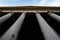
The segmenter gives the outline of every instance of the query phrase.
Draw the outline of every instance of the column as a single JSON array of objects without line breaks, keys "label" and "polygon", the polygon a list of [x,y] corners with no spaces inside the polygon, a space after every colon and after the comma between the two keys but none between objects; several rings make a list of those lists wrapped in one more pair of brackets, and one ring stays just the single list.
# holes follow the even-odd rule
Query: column
[{"label": "column", "polygon": [[42,32],[44,36],[45,40],[60,40],[60,37],[59,39],[58,35],[48,24],[39,13],[35,12],[37,13],[35,13],[40,26]]},{"label": "column", "polygon": [[50,12],[49,15],[51,17],[57,21],[60,22],[60,16],[59,16],[55,14]]},{"label": "column", "polygon": [[13,15],[12,11],[11,13],[9,13],[1,17],[0,18],[0,25],[7,20]]},{"label": "column", "polygon": [[21,26],[24,20],[26,13],[25,12],[21,14],[21,15],[16,21],[5,33],[1,38],[0,40],[16,40],[18,34],[21,28]]}]

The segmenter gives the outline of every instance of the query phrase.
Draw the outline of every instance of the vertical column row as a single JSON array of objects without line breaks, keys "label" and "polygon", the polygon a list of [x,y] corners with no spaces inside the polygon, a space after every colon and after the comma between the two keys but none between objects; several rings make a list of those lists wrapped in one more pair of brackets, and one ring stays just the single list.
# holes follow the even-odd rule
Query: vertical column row
[{"label": "vertical column row", "polygon": [[6,31],[4,35],[0,38],[0,40],[16,40],[18,33],[24,20],[26,13],[22,13],[21,15],[17,20],[8,30],[9,31]]},{"label": "vertical column row", "polygon": [[39,13],[35,13],[40,26],[42,32],[43,32],[45,39],[46,40],[60,40],[60,38],[59,38],[57,33],[52,29],[42,17]]}]

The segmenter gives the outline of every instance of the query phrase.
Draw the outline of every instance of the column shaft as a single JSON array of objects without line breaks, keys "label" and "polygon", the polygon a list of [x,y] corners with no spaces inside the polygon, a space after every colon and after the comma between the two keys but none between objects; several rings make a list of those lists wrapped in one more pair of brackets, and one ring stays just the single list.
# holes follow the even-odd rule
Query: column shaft
[{"label": "column shaft", "polygon": [[60,16],[57,15],[53,13],[51,13],[50,16],[51,17],[57,21],[60,22]]},{"label": "column shaft", "polygon": [[0,25],[8,19],[14,14],[11,13],[9,13],[5,15],[1,17],[0,18]]}]

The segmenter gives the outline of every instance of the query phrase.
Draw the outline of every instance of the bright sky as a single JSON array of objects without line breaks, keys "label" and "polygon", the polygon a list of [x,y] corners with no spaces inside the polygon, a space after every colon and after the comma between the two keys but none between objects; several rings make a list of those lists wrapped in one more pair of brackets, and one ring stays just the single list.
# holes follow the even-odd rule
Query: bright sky
[{"label": "bright sky", "polygon": [[60,0],[0,0],[0,6],[60,6]]}]

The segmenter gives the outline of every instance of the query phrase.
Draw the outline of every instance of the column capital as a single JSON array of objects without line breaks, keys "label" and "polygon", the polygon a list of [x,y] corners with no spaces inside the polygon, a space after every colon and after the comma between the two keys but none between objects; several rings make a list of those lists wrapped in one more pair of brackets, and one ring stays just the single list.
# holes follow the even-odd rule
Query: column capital
[{"label": "column capital", "polygon": [[12,11],[9,13],[14,14],[14,12]]},{"label": "column capital", "polygon": [[50,10],[52,11],[48,11],[48,15],[49,15],[55,11]]}]

